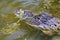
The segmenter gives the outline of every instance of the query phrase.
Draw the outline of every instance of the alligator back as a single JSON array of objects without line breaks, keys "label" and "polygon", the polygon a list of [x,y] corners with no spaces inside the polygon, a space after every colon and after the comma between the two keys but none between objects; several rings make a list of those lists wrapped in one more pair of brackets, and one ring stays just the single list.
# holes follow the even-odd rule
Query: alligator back
[{"label": "alligator back", "polygon": [[49,14],[46,13],[48,12],[45,12],[35,15],[36,14],[28,10],[20,10],[19,12],[19,10],[14,14],[20,19],[25,20],[27,24],[35,28],[40,30],[46,34],[51,35],[56,33],[60,35],[60,19],[54,17]]},{"label": "alligator back", "polygon": [[[48,14],[44,13],[41,14],[33,16],[35,17],[25,19],[27,24],[31,25],[31,26],[41,30],[42,31],[46,34],[52,35],[52,34],[56,34],[54,32],[60,33],[60,19],[53,17]],[[50,33],[51,34],[49,34],[49,33]]]}]

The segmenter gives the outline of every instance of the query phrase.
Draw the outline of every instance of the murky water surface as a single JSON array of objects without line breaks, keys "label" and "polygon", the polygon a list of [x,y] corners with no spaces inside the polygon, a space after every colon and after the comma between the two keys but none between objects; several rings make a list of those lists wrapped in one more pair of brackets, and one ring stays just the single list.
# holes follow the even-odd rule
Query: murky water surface
[{"label": "murky water surface", "polygon": [[[48,36],[41,32],[41,31],[31,27],[31,26],[27,25],[24,21],[22,21],[17,24],[16,23],[17,22],[18,18],[16,18],[16,16],[14,15],[14,11],[21,8],[21,9],[31,10],[32,11],[37,13],[43,11],[43,10],[46,10],[46,9],[49,10],[50,13],[52,13],[53,16],[60,18],[60,11],[57,10],[60,10],[60,5],[59,4],[60,4],[60,1],[58,2],[58,4],[54,3],[54,5],[52,3],[50,8],[50,5],[48,7],[46,5],[50,4],[48,0],[47,1],[45,0],[46,2],[43,2],[44,0],[0,0],[0,40],[60,40],[60,36]],[[53,2],[52,0],[49,0]],[[44,3],[46,3],[45,5]],[[52,7],[52,5],[54,6]],[[57,1],[56,1],[57,2]],[[44,5],[43,4],[44,4]],[[55,9],[56,9],[56,10]]]}]

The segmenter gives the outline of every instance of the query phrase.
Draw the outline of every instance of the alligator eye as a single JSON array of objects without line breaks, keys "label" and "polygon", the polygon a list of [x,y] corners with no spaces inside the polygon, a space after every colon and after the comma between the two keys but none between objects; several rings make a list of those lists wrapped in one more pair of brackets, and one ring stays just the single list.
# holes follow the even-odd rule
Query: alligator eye
[{"label": "alligator eye", "polygon": [[58,26],[56,24],[53,25]]},{"label": "alligator eye", "polygon": [[41,18],[36,18],[39,19]]}]

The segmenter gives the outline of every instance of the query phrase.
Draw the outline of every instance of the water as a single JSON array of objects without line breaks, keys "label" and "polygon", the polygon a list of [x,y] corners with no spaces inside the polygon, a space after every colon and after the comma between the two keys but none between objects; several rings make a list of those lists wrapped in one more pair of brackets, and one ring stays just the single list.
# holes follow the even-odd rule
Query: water
[{"label": "water", "polygon": [[[47,7],[46,5],[49,5],[47,4],[48,2],[45,2],[46,3],[46,5],[43,3],[43,0],[0,0],[0,40],[59,40],[60,39],[60,36],[55,36],[55,35],[54,36],[48,36],[41,32],[41,31],[31,27],[31,26],[30,26],[23,21],[21,21],[17,24],[12,25],[12,24],[17,22],[18,18],[16,18],[16,16],[14,15],[14,11],[20,8],[22,9],[30,10],[37,13],[41,12],[42,11],[47,9],[53,16],[60,18],[60,11],[57,11],[60,10],[60,5],[59,5],[60,3],[58,1],[54,2],[54,5],[52,4],[51,5],[53,5],[53,7],[52,6],[51,7],[49,6]],[[52,0],[49,0],[53,2]],[[56,2],[58,2],[58,4]],[[42,5],[42,3],[44,4]],[[55,6],[57,6],[55,7]],[[50,4],[50,3],[49,3]],[[57,9],[56,9],[57,8]]]}]

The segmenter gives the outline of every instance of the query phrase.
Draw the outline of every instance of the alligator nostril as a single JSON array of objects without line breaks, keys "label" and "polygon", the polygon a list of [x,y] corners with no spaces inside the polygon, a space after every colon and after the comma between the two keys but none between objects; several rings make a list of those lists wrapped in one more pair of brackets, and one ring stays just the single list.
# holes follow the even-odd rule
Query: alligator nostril
[{"label": "alligator nostril", "polygon": [[20,12],[21,11],[17,10],[13,13],[18,14],[20,14]]}]

